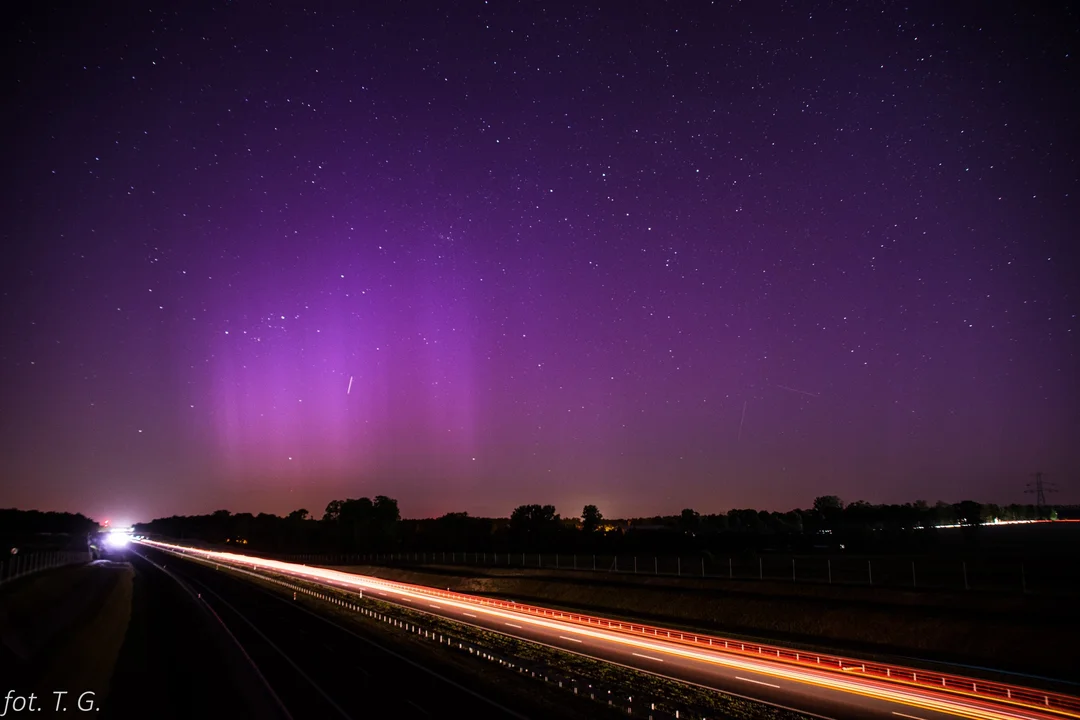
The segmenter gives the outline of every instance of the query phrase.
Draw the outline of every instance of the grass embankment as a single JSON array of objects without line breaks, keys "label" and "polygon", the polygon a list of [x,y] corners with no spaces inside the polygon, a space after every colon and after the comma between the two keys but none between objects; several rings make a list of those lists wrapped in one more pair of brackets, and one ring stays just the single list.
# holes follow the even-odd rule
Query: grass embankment
[{"label": "grass embankment", "polygon": [[[617,665],[591,659],[582,655],[513,638],[507,635],[378,600],[366,593],[361,600],[357,594],[279,575],[279,581],[306,588],[328,597],[359,605],[368,613],[299,593],[296,601],[313,605],[342,624],[391,635],[396,647],[404,643],[442,666],[450,665],[489,687],[498,687],[551,709],[551,716],[568,717],[568,710],[579,711],[584,718],[627,716],[629,706],[636,716],[698,718],[726,717],[735,720],[808,720],[808,716]],[[454,643],[433,643],[432,638],[416,630],[426,630],[484,652],[445,652]],[[240,575],[288,598],[289,590],[273,582],[260,579],[245,570]],[[477,662],[478,657],[496,662]],[[394,626],[393,621],[404,623],[404,627]]]},{"label": "grass embankment", "polygon": [[66,704],[72,707],[81,693],[92,692],[95,706],[100,707],[106,697],[112,672],[127,629],[131,607],[133,570],[127,564],[95,563],[89,565],[73,566],[40,573],[12,584],[0,593],[0,617],[4,617],[4,640],[20,659],[19,673],[28,691],[35,691],[49,703],[54,701],[53,691],[67,690]]},{"label": "grass embankment", "polygon": [[882,657],[904,655],[1062,677],[1076,676],[1076,662],[1064,650],[1080,641],[1080,626],[1068,620],[1072,603],[1069,598],[973,593],[922,593],[883,588],[791,585],[637,576],[613,576],[596,573],[445,567],[413,569],[361,566],[346,569],[382,578],[516,600],[646,622],[666,623],[690,629]]}]

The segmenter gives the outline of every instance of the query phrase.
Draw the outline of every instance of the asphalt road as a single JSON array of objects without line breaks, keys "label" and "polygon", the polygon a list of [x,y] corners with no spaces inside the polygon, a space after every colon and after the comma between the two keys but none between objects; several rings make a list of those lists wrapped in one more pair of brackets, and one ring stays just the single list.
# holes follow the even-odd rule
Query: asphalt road
[{"label": "asphalt road", "polygon": [[488,614],[479,609],[455,607],[439,599],[419,599],[388,591],[369,591],[381,600],[393,602],[417,611],[427,612],[505,634],[626,666],[668,676],[681,681],[687,681],[727,693],[829,718],[858,720],[905,717],[926,720],[942,720],[956,716],[877,699],[779,679],[773,675],[747,668],[730,668],[623,644],[614,639],[604,639],[605,633],[582,634],[579,626],[568,625],[562,630],[531,624],[532,616],[514,618],[512,613]]},{"label": "asphalt road", "polygon": [[264,718],[268,720],[287,720],[249,662],[206,606],[169,572],[130,552],[112,559],[130,561],[135,569],[131,617],[101,716],[106,720],[186,720],[199,717]]},{"label": "asphalt road", "polygon": [[660,639],[636,637],[548,617],[541,617],[484,606],[477,602],[429,597],[421,590],[362,575],[352,575],[338,571],[252,559],[274,569],[310,581],[373,593],[379,598],[417,610],[608,661],[694,683],[720,691],[830,718],[855,718],[937,720],[961,716],[971,719],[1015,720],[1046,717],[1035,711],[1014,706],[1010,707],[957,696],[948,697],[918,688],[907,688],[859,677],[857,672],[845,674],[786,666],[768,660],[692,648]]},{"label": "asphalt road", "polygon": [[196,562],[188,562],[142,547],[137,551],[162,564],[189,585],[222,620],[294,719],[342,720],[389,716],[398,720],[417,720],[445,716],[450,708],[455,716],[491,718],[526,718],[520,708],[510,708],[443,675],[425,669],[377,641],[357,633],[286,598],[233,575]]}]

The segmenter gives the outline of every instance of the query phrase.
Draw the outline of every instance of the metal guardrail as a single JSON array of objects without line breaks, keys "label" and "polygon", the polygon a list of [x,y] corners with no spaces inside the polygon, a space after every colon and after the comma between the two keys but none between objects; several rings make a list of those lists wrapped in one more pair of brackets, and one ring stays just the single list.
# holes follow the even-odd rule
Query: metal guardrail
[{"label": "metal guardrail", "polygon": [[91,555],[89,551],[48,551],[42,552],[19,554],[13,554],[7,559],[0,563],[0,585],[28,575],[49,569],[74,564],[89,562]]},{"label": "metal guardrail", "polygon": [[388,582],[415,592],[467,602],[615,631],[687,644],[693,646],[776,660],[809,668],[845,673],[855,672],[884,681],[976,698],[984,698],[1033,709],[1049,710],[1071,717],[1080,718],[1080,698],[1072,696],[960,676],[893,665],[868,662],[813,652],[806,652],[762,644],[733,640],[697,633],[692,633],[574,613],[445,591],[403,583]]}]

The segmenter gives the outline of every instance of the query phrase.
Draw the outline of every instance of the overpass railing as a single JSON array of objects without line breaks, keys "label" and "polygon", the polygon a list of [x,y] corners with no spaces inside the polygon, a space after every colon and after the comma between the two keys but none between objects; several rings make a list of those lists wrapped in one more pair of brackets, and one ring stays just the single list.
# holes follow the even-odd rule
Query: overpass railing
[{"label": "overpass railing", "polygon": [[0,563],[0,586],[18,578],[49,569],[74,564],[89,562],[91,558],[89,551],[44,551],[38,552],[12,554]]}]

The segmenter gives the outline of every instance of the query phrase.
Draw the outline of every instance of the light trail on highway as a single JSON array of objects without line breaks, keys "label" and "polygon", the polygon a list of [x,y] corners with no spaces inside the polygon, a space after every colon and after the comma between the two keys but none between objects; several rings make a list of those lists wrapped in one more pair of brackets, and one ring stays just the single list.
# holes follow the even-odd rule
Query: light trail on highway
[{"label": "light trail on highway", "polygon": [[[766,656],[762,646],[724,639],[474,596],[329,569],[141,539],[150,546],[229,565],[266,571],[353,591],[368,591],[410,603],[410,609],[564,650],[729,693],[732,679],[758,696],[741,695],[797,710],[800,694],[809,694],[818,701],[856,705],[873,715],[933,720],[932,716],[962,717],[971,720],[1045,720],[1049,718],[1080,718],[1080,698],[957,676],[932,675],[942,678],[943,688],[918,685],[919,669],[876,665],[887,670],[883,676],[865,674],[868,665],[861,661],[787,650]],[[979,695],[980,686],[993,689],[993,696]],[[837,665],[820,664],[823,656]],[[759,650],[755,655],[745,651],[748,646]],[[795,684],[782,688],[777,681]]]}]

